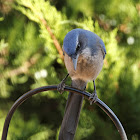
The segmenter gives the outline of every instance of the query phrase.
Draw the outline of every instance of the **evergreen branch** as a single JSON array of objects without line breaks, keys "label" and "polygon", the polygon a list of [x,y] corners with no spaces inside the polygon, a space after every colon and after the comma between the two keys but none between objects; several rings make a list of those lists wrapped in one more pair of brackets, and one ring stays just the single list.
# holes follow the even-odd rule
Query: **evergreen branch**
[{"label": "evergreen branch", "polygon": [[59,54],[61,59],[63,60],[64,58],[62,49],[59,43],[59,42],[55,36],[52,32],[51,29],[47,24],[46,20],[44,18],[40,18],[39,16],[39,19],[41,22],[45,27],[50,35],[57,50]]},{"label": "evergreen branch", "polygon": [[23,63],[23,65],[19,67],[9,71],[5,72],[5,74],[0,74],[0,78],[11,78],[11,77],[19,75],[23,73],[28,73],[29,69],[32,65],[36,64],[37,61],[39,57],[38,58],[38,54],[36,54],[31,58],[30,59],[30,60]]},{"label": "evergreen branch", "polygon": [[[30,2],[29,3],[22,1],[18,1],[19,4],[22,5],[27,8],[31,10],[31,13],[29,17],[29,12],[27,15],[27,11],[21,7],[20,8],[18,7],[14,7],[17,9],[21,11],[22,12],[32,20],[36,21],[34,22],[39,22],[40,20],[40,24],[43,24],[47,30],[49,34],[52,39],[55,46],[59,54],[61,59],[63,60],[63,52],[61,46],[59,42],[55,36],[52,32],[51,28],[52,27],[48,26],[47,22],[44,18],[43,13],[40,9],[37,8],[38,11],[36,11],[36,6]],[[33,15],[35,16],[32,16]],[[34,17],[36,18],[33,18]]]}]

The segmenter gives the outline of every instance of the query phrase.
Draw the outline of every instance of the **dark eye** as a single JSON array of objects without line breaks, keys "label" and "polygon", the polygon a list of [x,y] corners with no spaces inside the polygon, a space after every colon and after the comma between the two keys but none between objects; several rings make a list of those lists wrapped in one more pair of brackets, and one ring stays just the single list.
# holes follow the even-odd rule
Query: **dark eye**
[{"label": "dark eye", "polygon": [[78,43],[76,49],[77,52],[80,48],[80,43]]}]

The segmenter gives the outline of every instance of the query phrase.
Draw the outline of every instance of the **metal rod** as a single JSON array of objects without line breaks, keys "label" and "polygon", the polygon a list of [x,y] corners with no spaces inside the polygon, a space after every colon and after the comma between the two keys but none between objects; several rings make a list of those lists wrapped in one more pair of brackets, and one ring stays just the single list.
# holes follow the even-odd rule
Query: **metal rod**
[{"label": "metal rod", "polygon": [[[57,90],[57,85],[54,85],[50,86],[46,86],[37,88],[30,91],[24,94],[15,101],[15,102],[9,111],[5,120],[4,126],[3,129],[2,136],[1,140],[6,140],[7,138],[8,130],[11,119],[16,109],[26,100],[36,94],[44,91],[55,90]],[[124,129],[121,123],[117,117],[113,112],[104,102],[99,99],[96,99],[98,100],[94,103],[96,104],[109,116],[115,125],[121,137],[121,140],[127,140],[127,137]],[[65,86],[64,90],[67,91],[76,93],[81,95],[88,99],[89,99],[89,98],[91,94],[85,91],[83,91],[67,86]]]}]

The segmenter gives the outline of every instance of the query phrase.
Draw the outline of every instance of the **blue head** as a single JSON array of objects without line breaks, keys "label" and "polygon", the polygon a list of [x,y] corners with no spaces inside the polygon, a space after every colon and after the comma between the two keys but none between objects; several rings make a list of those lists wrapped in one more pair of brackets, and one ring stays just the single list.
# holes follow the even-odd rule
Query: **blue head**
[{"label": "blue head", "polygon": [[68,54],[71,58],[73,62],[74,68],[76,71],[77,61],[79,56],[82,52],[82,50],[83,50],[87,47],[91,50],[91,54],[95,54],[97,50],[96,48],[100,46],[102,50],[103,54],[103,58],[105,57],[106,51],[105,46],[103,42],[100,38],[99,36],[98,36],[94,33],[87,30],[79,29],[73,29],[72,31],[68,32],[64,39],[63,46],[64,52]]}]

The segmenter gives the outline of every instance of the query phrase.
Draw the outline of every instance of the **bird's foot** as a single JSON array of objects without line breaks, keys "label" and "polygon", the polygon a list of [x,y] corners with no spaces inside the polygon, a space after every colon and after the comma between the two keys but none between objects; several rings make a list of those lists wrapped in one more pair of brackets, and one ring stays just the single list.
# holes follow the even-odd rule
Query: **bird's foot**
[{"label": "bird's foot", "polygon": [[94,92],[90,95],[89,99],[90,101],[90,105],[93,105],[91,104],[96,102],[98,97],[96,92]]},{"label": "bird's foot", "polygon": [[98,97],[96,91],[95,81],[93,79],[94,88],[94,92],[90,95],[89,99],[90,101],[90,105],[93,105],[91,104],[96,102]]},{"label": "bird's foot", "polygon": [[61,95],[64,91],[65,85],[65,82],[67,78],[69,75],[68,73],[65,78],[59,83],[61,84],[58,84],[57,89],[60,93]]},{"label": "bird's foot", "polygon": [[60,93],[61,94],[64,92],[65,84],[64,80],[63,82],[62,80],[60,84],[58,84],[57,89]]}]

